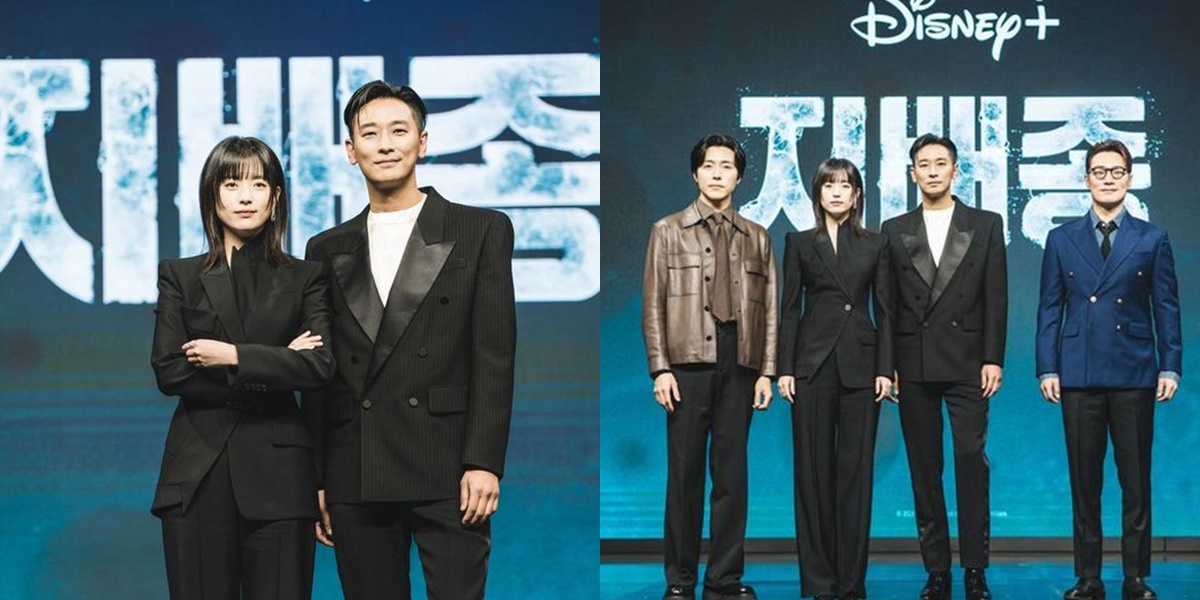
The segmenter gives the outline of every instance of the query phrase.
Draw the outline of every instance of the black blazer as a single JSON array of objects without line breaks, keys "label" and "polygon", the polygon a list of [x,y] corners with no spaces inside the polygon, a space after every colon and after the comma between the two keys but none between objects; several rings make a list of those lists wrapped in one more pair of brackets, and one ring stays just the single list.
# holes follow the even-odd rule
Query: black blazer
[{"label": "black blazer", "polygon": [[[872,232],[862,239],[854,235],[849,226],[839,227],[838,249],[835,255],[826,227],[786,235],[784,257],[784,298],[779,343],[780,375],[793,375],[801,379],[811,377],[831,353],[835,351],[842,385],[856,388],[873,387],[875,376],[893,377],[892,337],[893,285],[887,238]],[[874,323],[870,315],[872,303],[874,308]]]},{"label": "black blazer", "polygon": [[924,224],[922,209],[918,208],[884,222],[880,231],[889,238],[898,299],[896,318],[896,363],[900,379],[922,382],[949,381],[978,381],[983,364],[1003,366],[1007,323],[1007,275],[1004,232],[1000,216],[992,212],[971,208],[955,198],[954,212],[939,267],[934,265]]},{"label": "black blazer", "polygon": [[305,396],[322,406],[323,485],[328,502],[412,501],[457,498],[464,469],[481,468],[503,476],[512,406],[516,333],[512,261],[514,239],[511,221],[501,212],[451,203],[426,186],[427,197],[406,248],[385,308],[382,304],[371,273],[366,225],[368,208],[354,218],[311,239],[306,257],[330,265],[334,344],[338,370],[330,387]]},{"label": "black blazer", "polygon": [[[315,460],[312,450],[312,438],[296,402],[294,390],[322,386],[332,378],[334,367],[329,337],[328,282],[319,264],[294,260],[290,268],[276,269],[256,258],[251,266],[255,271],[252,311],[244,320],[238,309],[227,265],[223,261],[209,271],[202,271],[204,256],[161,261],[157,285],[159,290],[151,363],[161,392],[180,397],[169,431],[152,509],[155,514],[180,503],[186,512],[197,487],[224,447],[227,451],[234,492],[242,515],[253,520],[317,518]],[[236,344],[239,364],[235,369],[193,367],[180,347],[188,340],[205,338]],[[287,344],[306,329],[323,336],[325,347],[301,351],[288,350]]]}]

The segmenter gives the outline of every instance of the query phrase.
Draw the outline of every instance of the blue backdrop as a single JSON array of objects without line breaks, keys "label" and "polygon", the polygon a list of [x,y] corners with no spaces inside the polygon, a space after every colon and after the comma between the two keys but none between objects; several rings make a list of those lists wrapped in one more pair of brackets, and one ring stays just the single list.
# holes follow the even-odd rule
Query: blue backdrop
[{"label": "blue backdrop", "polygon": [[[1161,3],[965,0],[815,0],[800,2],[642,2],[616,0],[602,4],[605,159],[601,169],[605,195],[601,353],[601,538],[661,538],[665,480],[665,420],[651,393],[640,329],[641,274],[647,235],[654,220],[684,207],[698,195],[689,172],[688,152],[697,139],[708,132],[729,132],[744,140],[749,164],[735,198],[743,214],[769,227],[780,255],[784,233],[812,227],[811,204],[804,190],[817,164],[831,154],[852,159],[865,171],[868,228],[917,204],[907,170],[909,144],[920,132],[941,131],[959,143],[961,171],[954,191],[967,202],[1004,215],[1008,239],[1010,312],[1003,390],[991,401],[989,441],[993,536],[1071,536],[1070,496],[1060,410],[1040,399],[1034,374],[1033,337],[1042,246],[1048,229],[1063,218],[1085,214],[1088,205],[1082,160],[1086,143],[1117,136],[1133,148],[1135,185],[1128,208],[1167,228],[1174,245],[1183,311],[1185,372],[1179,395],[1157,412],[1153,478],[1155,536],[1200,536],[1200,524],[1190,506],[1197,489],[1190,457],[1200,446],[1195,368],[1197,321],[1200,206],[1195,201],[1196,144],[1200,131],[1195,95],[1200,78],[1196,4]],[[778,397],[768,412],[755,415],[751,433],[749,536],[792,538],[792,457],[789,406]],[[888,404],[882,412],[877,449],[873,536],[916,537],[912,495],[896,409]],[[1106,533],[1119,534],[1120,499],[1110,463],[1103,503]]]},{"label": "blue backdrop", "polygon": [[[364,184],[342,152],[341,105],[357,85],[378,77],[415,87],[430,105],[429,157],[417,174],[451,199],[508,211],[515,224],[519,334],[515,410],[500,512],[494,517],[490,597],[588,596],[597,586],[599,298],[599,22],[595,3],[429,3],[346,0],[311,2],[80,2],[50,0],[6,5],[0,29],[0,122],[5,132],[0,160],[0,515],[0,599],[164,598],[166,590],[158,521],[148,511],[174,399],[159,395],[148,363],[157,260],[200,252],[194,192],[201,163],[214,142],[232,133],[264,138],[285,160],[292,200],[291,248],[302,249],[309,236],[357,213],[366,203]],[[314,598],[340,598],[331,550],[320,548]]]}]

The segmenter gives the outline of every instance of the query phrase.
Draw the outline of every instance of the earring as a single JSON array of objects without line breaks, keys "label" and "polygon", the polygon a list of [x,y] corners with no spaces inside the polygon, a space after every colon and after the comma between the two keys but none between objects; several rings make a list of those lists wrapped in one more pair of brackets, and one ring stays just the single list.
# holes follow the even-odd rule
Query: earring
[{"label": "earring", "polygon": [[276,220],[276,211],[273,207],[271,214],[269,218],[270,222],[275,222]]}]

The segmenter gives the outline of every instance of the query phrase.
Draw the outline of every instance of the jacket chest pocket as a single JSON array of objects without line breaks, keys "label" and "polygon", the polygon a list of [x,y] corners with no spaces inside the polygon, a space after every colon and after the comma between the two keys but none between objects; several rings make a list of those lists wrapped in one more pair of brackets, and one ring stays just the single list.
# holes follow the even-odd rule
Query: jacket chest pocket
[{"label": "jacket chest pocket", "polygon": [[745,259],[743,262],[745,275],[743,276],[747,299],[753,302],[765,303],[766,295],[766,290],[768,275],[765,264],[761,260],[751,259]]},{"label": "jacket chest pocket", "polygon": [[702,260],[700,256],[688,254],[674,254],[668,256],[667,262],[668,278],[668,296],[679,296],[700,294],[702,283]]}]

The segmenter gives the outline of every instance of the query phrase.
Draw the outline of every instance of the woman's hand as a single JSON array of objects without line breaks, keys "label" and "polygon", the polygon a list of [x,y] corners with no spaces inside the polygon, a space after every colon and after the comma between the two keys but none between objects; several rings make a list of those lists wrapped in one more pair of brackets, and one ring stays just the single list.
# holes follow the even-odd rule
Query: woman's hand
[{"label": "woman's hand", "polygon": [[319,335],[314,335],[309,331],[306,330],[288,344],[288,348],[297,351],[314,349],[323,346],[322,337]]},{"label": "woman's hand", "polygon": [[877,376],[875,380],[875,389],[876,393],[875,402],[880,402],[885,399],[898,403],[898,398],[894,395],[892,385],[892,380],[883,376]]},{"label": "woman's hand", "polygon": [[194,366],[205,368],[227,366],[236,366],[238,362],[236,346],[225,342],[209,339],[197,339],[186,342],[182,347],[187,357],[188,362]]}]

